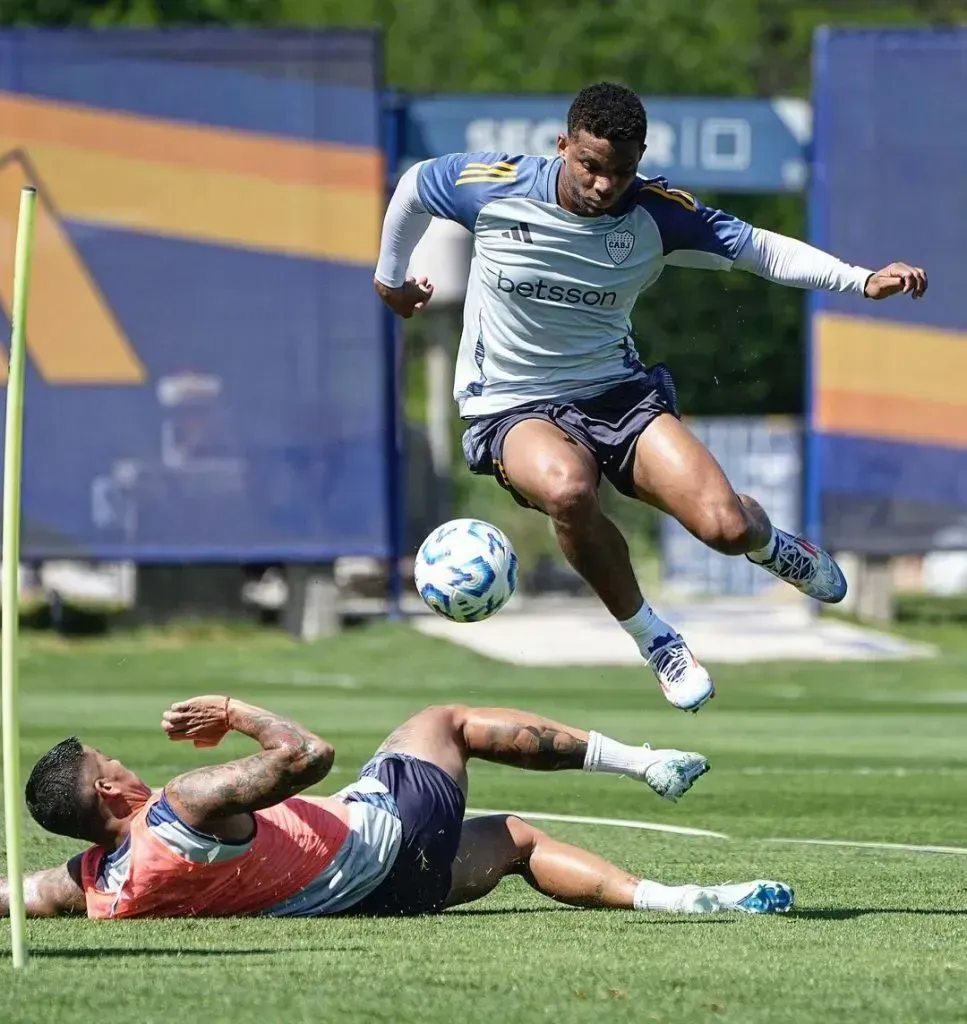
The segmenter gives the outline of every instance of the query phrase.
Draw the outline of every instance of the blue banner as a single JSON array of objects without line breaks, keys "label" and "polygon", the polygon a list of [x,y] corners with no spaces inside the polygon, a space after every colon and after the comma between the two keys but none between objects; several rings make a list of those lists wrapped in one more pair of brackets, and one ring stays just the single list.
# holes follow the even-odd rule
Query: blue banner
[{"label": "blue banner", "polygon": [[816,157],[810,198],[812,242],[855,264],[879,269],[896,259],[927,268],[931,287],[921,302],[899,297],[871,304],[849,296],[818,292],[811,297],[808,481],[808,526],[811,536],[831,548],[885,556],[967,546],[967,313],[963,284],[962,233],[967,214],[967,29],[889,31],[832,30],[818,35],[815,51]]},{"label": "blue banner", "polygon": [[[37,241],[30,292],[23,495],[24,558],[70,557],[148,561],[325,561],[343,554],[387,555],[392,545],[387,446],[393,442],[383,312],[371,289],[385,192],[378,39],[369,33],[196,31],[0,32],[0,338],[7,336],[18,198],[27,183],[38,187]],[[7,354],[0,346],[0,382],[6,378]]]},{"label": "blue banner", "polygon": [[[798,100],[687,99],[643,97],[649,122],[648,147],[641,167],[643,174],[665,176],[676,186],[722,191],[799,192],[806,186],[811,123],[809,103]],[[451,151],[492,150],[545,156],[554,152],[558,134],[564,130],[570,97],[488,96],[461,95],[426,98],[412,97],[406,101],[402,137],[401,170],[416,161]]]}]

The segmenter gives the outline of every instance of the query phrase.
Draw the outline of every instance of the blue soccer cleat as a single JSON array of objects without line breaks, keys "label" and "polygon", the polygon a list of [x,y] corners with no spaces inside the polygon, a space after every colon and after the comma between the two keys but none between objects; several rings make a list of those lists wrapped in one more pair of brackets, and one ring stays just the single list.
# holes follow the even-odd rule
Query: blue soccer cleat
[{"label": "blue soccer cleat", "polygon": [[807,596],[828,604],[840,603],[847,594],[847,584],[844,574],[835,561],[828,553],[805,540],[780,530],[775,529],[776,541],[772,552],[766,560],[760,560],[747,555],[747,559],[778,578],[788,583]]}]

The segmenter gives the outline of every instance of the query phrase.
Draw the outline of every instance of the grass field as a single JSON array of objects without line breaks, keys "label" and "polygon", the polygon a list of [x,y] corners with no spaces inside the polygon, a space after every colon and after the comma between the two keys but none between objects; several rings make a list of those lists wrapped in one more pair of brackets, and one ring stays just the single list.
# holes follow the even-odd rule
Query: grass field
[{"label": "grass field", "polygon": [[[52,743],[72,732],[126,761],[153,784],[216,756],[167,742],[157,728],[161,711],[174,699],[205,692],[229,692],[295,716],[335,743],[338,763],[322,792],[343,786],[392,726],[425,703],[454,701],[521,706],[625,739],[698,749],[708,754],[714,769],[679,806],[667,804],[630,780],[579,773],[536,775],[493,766],[473,766],[470,805],[692,825],[728,834],[727,840],[610,827],[549,822],[552,833],[589,846],[642,874],[669,882],[778,876],[796,886],[799,910],[787,917],[694,919],[619,912],[575,911],[544,901],[514,880],[477,905],[427,920],[89,922],[82,920],[39,921],[28,926],[33,961],[16,977],[6,961],[0,967],[1,1021],[18,1022],[284,1022],[621,1021],[838,1022],[967,1021],[967,850],[964,855],[769,842],[778,837],[967,846],[967,645],[960,630],[940,635],[946,653],[934,664],[721,667],[716,673],[720,697],[697,717],[671,710],[642,670],[544,671],[501,666],[399,627],[380,626],[349,633],[321,647],[299,647],[273,634],[114,639],[73,646],[31,639],[22,664],[24,769]],[[31,869],[59,861],[78,848],[28,828],[26,857]],[[218,756],[249,750],[246,741],[229,739]],[[0,953],[9,953],[9,928],[0,922]]]}]

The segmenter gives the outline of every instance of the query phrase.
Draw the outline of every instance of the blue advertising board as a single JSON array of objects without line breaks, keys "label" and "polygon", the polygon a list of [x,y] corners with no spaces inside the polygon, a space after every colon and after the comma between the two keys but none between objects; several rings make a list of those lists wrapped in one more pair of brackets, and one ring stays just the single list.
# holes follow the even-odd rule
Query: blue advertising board
[{"label": "blue advertising board", "polygon": [[816,40],[814,81],[816,121],[815,165],[810,198],[812,242],[855,264],[877,268],[897,259],[927,268],[931,286],[922,301],[859,302],[855,297],[819,292],[812,294],[807,478],[808,528],[812,537],[830,548],[883,556],[967,548],[967,315],[962,278],[963,227],[967,211],[967,29],[885,31],[833,30],[821,32]]},{"label": "blue advertising board", "polygon": [[[29,311],[23,497],[23,552],[26,559],[65,557],[156,561],[325,561],[342,554],[387,555],[392,547],[390,447],[394,444],[385,322],[371,285],[385,193],[378,37],[368,33],[172,31],[52,32],[22,30],[0,32],[0,337],[7,337],[17,205],[22,186],[33,183],[40,195]],[[0,383],[6,376],[6,352],[0,348]]]},{"label": "blue advertising board", "polygon": [[[741,99],[642,97],[649,119],[648,146],[641,168],[644,174],[666,177],[675,184],[691,188],[726,191],[801,192],[806,184],[812,119],[808,102],[794,99]],[[553,154],[558,134],[564,129],[570,97],[463,95],[406,98],[401,144],[401,170],[416,161],[452,151],[491,150],[538,155]]]}]

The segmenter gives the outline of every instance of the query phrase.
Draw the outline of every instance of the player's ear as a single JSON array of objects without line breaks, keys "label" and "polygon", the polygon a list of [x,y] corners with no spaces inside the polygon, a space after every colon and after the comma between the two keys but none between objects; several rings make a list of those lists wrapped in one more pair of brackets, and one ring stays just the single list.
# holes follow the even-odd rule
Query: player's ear
[{"label": "player's ear", "polygon": [[93,785],[96,794],[103,799],[110,799],[117,798],[120,794],[120,790],[117,784],[111,780],[103,777],[99,777],[94,780]]},{"label": "player's ear", "polygon": [[559,133],[557,139],[557,154],[563,157],[565,155],[568,143],[568,137],[566,133]]}]

